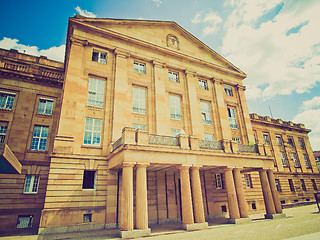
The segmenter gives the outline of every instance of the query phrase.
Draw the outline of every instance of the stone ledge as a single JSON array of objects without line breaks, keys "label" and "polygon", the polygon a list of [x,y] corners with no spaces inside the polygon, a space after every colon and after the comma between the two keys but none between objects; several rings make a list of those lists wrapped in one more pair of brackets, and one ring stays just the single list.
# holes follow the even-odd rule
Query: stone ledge
[{"label": "stone ledge", "polygon": [[206,222],[202,223],[198,223],[188,224],[182,224],[182,228],[185,230],[190,231],[195,230],[199,230],[208,228],[208,223]]},{"label": "stone ledge", "polygon": [[228,223],[231,224],[244,224],[252,222],[252,219],[250,218],[241,218],[237,219],[228,219]]},{"label": "stone ledge", "polygon": [[55,227],[39,228],[38,233],[40,235],[45,235],[67,233],[86,231],[97,230],[101,230],[105,228],[105,224],[86,224],[82,225],[78,225],[59,227]]},{"label": "stone ledge", "polygon": [[286,214],[282,213],[283,214],[265,214],[265,218],[268,219],[275,219],[286,218]]},{"label": "stone ledge", "polygon": [[135,229],[131,231],[120,231],[119,235],[120,235],[121,238],[134,238],[148,236],[151,234],[151,229],[149,228],[145,229]]}]

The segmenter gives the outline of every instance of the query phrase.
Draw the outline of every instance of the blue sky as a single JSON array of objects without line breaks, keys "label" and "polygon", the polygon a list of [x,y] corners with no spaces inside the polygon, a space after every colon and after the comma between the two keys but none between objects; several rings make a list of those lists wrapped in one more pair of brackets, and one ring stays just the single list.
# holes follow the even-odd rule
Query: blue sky
[{"label": "blue sky", "polygon": [[270,115],[269,106],[272,112],[273,118],[279,118],[303,123],[313,131],[309,135],[314,150],[320,150],[320,13],[320,1],[316,0],[172,0],[107,0],[103,1],[97,0],[86,1],[82,0],[69,0],[65,1],[57,0],[50,4],[46,1],[37,0],[33,1],[3,1],[2,8],[0,31],[0,48],[8,49],[13,48],[26,53],[36,55],[45,55],[52,59],[63,60],[65,46],[68,18],[77,13],[93,17],[108,18],[158,20],[165,20],[174,21],[245,72],[249,76],[243,81],[247,88],[246,93],[249,111],[261,115]]}]

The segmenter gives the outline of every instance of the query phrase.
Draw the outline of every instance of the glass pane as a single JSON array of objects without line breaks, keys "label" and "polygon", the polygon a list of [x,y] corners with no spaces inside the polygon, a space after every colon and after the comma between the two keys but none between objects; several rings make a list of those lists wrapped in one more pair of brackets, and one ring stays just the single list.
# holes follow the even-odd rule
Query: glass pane
[{"label": "glass pane", "polygon": [[85,130],[90,130],[90,132],[93,128],[93,119],[91,118],[86,118],[85,125]]}]

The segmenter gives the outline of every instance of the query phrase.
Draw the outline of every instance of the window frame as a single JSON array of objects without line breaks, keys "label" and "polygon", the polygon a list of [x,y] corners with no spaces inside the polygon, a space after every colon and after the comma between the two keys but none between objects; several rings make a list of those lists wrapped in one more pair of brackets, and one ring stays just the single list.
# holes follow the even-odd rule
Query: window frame
[{"label": "window frame", "polygon": [[201,79],[198,80],[199,86],[200,89],[208,90],[208,84],[207,80]]},{"label": "window frame", "polygon": [[233,94],[233,90],[232,86],[228,85],[224,85],[225,94],[228,96],[232,96],[230,97],[235,96]]},{"label": "window frame", "polygon": [[[103,64],[107,64],[107,58],[108,54],[106,51],[105,53],[97,50],[93,49],[92,54],[92,61],[95,62],[101,63]],[[94,57],[94,53],[98,53],[98,57],[95,61]],[[105,58],[101,58],[103,57],[100,55],[105,55]]]},{"label": "window frame", "polygon": [[[83,175],[82,190],[96,190],[97,178],[97,171],[95,170],[84,170]],[[87,176],[86,172],[94,172],[94,174],[93,183],[89,182],[91,183],[86,183],[86,185],[91,185],[93,186],[92,188],[86,187],[85,189],[85,179],[86,181],[85,177]],[[93,179],[87,179],[87,181],[91,180],[90,181]]]},{"label": "window frame", "polygon": [[275,184],[278,192],[282,192],[280,181],[280,179],[275,179]]},{"label": "window frame", "polygon": [[300,167],[300,161],[299,161],[297,153],[293,152],[292,153],[292,157],[294,164],[295,167],[298,168]]},{"label": "window frame", "polygon": [[0,143],[4,143],[6,139],[6,135],[8,130],[8,125],[10,124],[6,121],[0,121]]},{"label": "window frame", "polygon": [[[47,145],[49,137],[50,130],[49,126],[38,125],[34,125],[32,137],[30,146],[30,150],[33,151],[42,151],[42,152],[46,151],[47,147]],[[36,130],[36,128],[40,128],[40,131],[39,136],[35,136]],[[44,149],[41,148],[41,142],[43,143],[44,140],[45,142],[44,146],[45,145]],[[36,143],[36,148],[34,148],[36,141],[37,143],[36,139],[39,139],[37,145]],[[47,131],[48,132],[44,132],[45,128]],[[44,133],[44,137],[43,135]],[[46,133],[46,137],[45,135]]]},{"label": "window frame", "polygon": [[311,181],[313,188],[314,191],[318,191],[318,190],[315,179],[311,179]]},{"label": "window frame", "polygon": [[303,154],[303,156],[305,163],[307,169],[311,169],[311,165],[308,157],[307,154]]},{"label": "window frame", "polygon": [[181,130],[179,129],[171,129],[171,136],[173,137],[177,137],[180,133]]},{"label": "window frame", "polygon": [[298,141],[301,149],[305,149],[305,143],[303,139],[302,138],[298,138]]},{"label": "window frame", "polygon": [[135,61],[134,60],[133,66],[134,64],[133,68],[134,72],[140,73],[142,74],[146,74],[146,64],[144,63],[139,62]]},{"label": "window frame", "polygon": [[303,191],[307,191],[307,190],[304,179],[300,179],[300,181],[301,187]]},{"label": "window frame", "polygon": [[223,176],[223,174],[222,173],[219,173],[215,174],[215,177],[216,189],[224,189]]},{"label": "window frame", "polygon": [[281,135],[276,135],[276,138],[278,146],[282,146],[282,141],[283,143]]},{"label": "window frame", "polygon": [[294,184],[292,179],[288,179],[289,185],[291,192],[295,192]]},{"label": "window frame", "polygon": [[[54,105],[54,100],[52,99],[40,97],[38,103],[37,114],[43,115],[46,116],[52,116]],[[41,101],[45,101],[45,105],[43,109],[43,112],[39,112],[40,108],[40,105]],[[50,109],[50,113],[46,113],[48,104],[48,102],[51,102],[51,109],[49,108]]]},{"label": "window frame", "polygon": [[236,114],[236,109],[233,107],[229,107],[228,105],[227,110],[228,116],[230,128],[233,129],[238,129],[238,126]]},{"label": "window frame", "polygon": [[246,184],[246,188],[253,188],[253,186],[251,176],[250,174],[244,174],[245,184]]},{"label": "window frame", "polygon": [[[104,107],[105,89],[105,80],[98,79],[96,78],[90,77],[88,82],[87,101],[87,106],[94,107],[102,108]],[[90,89],[93,88],[95,89]]]},{"label": "window frame", "polygon": [[[0,110],[6,110],[11,111],[13,108],[15,103],[16,93],[3,91],[0,91]],[[6,95],[6,98],[3,105],[2,107],[2,102],[1,100],[3,96],[1,95]],[[13,100],[10,99],[14,98],[13,99]]]},{"label": "window frame", "polygon": [[[146,101],[147,91],[146,89],[141,87],[133,86],[132,89],[132,109],[133,113],[137,114],[146,115],[147,103]],[[138,96],[138,98],[135,97]]]},{"label": "window frame", "polygon": [[207,102],[201,101],[200,102],[201,112],[202,120],[203,124],[210,125],[212,125],[211,110],[210,106],[211,104]]},{"label": "window frame", "polygon": [[288,167],[287,161],[285,153],[286,152],[280,151],[280,155],[283,166],[284,167]]},{"label": "window frame", "polygon": [[135,130],[139,129],[146,130],[146,125],[133,123],[132,126]]},{"label": "window frame", "polygon": [[[37,194],[38,192],[39,185],[40,181],[40,176],[38,175],[26,175],[24,184],[23,193],[24,194]],[[30,176],[30,181],[28,181],[28,179]],[[28,187],[27,187],[27,183],[28,183]],[[34,192],[34,188],[36,188],[35,190]],[[27,188],[26,190],[26,186]]]},{"label": "window frame", "polygon": [[[177,72],[172,71],[168,71],[168,75],[169,81],[175,82],[178,83],[180,82],[179,75],[179,73]],[[174,76],[176,77],[173,77]]]},{"label": "window frame", "polygon": [[[102,123],[102,119],[86,117],[85,119],[84,128],[83,141],[83,145],[87,146],[91,146],[100,147],[102,142]],[[89,129],[90,123],[86,121],[89,121],[89,119],[92,119],[92,122],[91,129]],[[86,137],[89,135],[87,134],[90,134],[90,142],[92,143],[87,143],[89,140],[87,139],[86,141]],[[100,122],[99,129],[99,131],[94,128],[99,127],[95,125],[97,123]],[[95,143],[94,144],[94,139],[96,138],[99,137],[99,142]],[[98,134],[100,135],[97,135]]]},{"label": "window frame", "polygon": [[270,137],[269,133],[263,133],[264,143],[268,145],[270,145]]},{"label": "window frame", "polygon": [[170,94],[169,96],[170,112],[170,119],[178,120],[182,120],[182,118],[181,97],[177,95]]},{"label": "window frame", "polygon": [[241,139],[237,137],[232,137],[232,140],[235,141],[239,144],[241,144]]},{"label": "window frame", "polygon": [[[289,146],[293,148],[295,145],[294,146],[294,141],[293,137],[289,136],[288,137],[288,142]],[[291,141],[290,142],[290,140],[291,140]]]},{"label": "window frame", "polygon": [[214,134],[206,133],[204,135],[204,140],[207,141],[214,142],[215,141],[214,138]]}]

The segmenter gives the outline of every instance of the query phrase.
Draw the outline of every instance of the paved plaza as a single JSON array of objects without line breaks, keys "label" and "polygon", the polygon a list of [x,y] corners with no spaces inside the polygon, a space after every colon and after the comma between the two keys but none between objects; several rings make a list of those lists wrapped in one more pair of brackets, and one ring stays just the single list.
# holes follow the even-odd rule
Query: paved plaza
[{"label": "paved plaza", "polygon": [[[264,213],[250,215],[253,221],[251,223],[235,225],[231,224],[226,224],[224,220],[209,222],[209,228],[205,230],[188,232],[179,229],[180,224],[151,225],[152,234],[148,237],[136,238],[136,240],[160,240],[165,239],[170,240],[172,239],[177,240],[196,239],[194,240],[207,239],[212,239],[219,240],[228,239],[265,240],[287,239],[294,240],[316,240],[320,239],[320,214],[316,205],[314,203],[313,205],[284,209],[284,213],[288,217],[274,220],[264,219]],[[68,239],[72,240],[81,239],[99,240],[106,239],[120,239],[117,237],[118,229],[113,229],[111,230],[106,230],[86,232],[69,233],[46,236],[31,235],[21,236],[14,236],[0,237],[0,240],[13,240],[17,239],[22,240],[40,240],[45,239],[49,240],[54,239]]]}]

